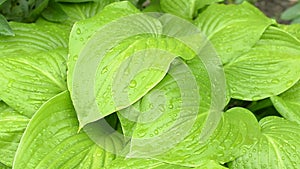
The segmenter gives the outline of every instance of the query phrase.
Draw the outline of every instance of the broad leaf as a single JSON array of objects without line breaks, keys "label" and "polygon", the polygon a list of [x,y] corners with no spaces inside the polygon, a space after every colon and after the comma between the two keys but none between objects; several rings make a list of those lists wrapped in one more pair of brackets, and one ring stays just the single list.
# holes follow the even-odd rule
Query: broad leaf
[{"label": "broad leaf", "polygon": [[211,4],[215,2],[220,2],[224,0],[175,0],[177,1],[169,0],[160,0],[160,4],[163,11],[169,13],[179,16],[183,18],[192,19],[198,14],[198,9],[202,8],[207,5]]},{"label": "broad leaf", "polygon": [[274,116],[270,116],[265,118],[260,121],[262,135],[258,143],[253,146],[246,154],[232,162],[230,168],[236,169],[251,168],[265,168],[280,169],[299,168],[300,164],[300,143],[299,139],[300,135],[300,125],[296,123]]},{"label": "broad leaf", "polygon": [[[171,62],[175,57],[179,56],[185,59],[190,59],[195,56],[195,52],[183,42],[174,38],[162,34],[163,28],[159,20],[141,13],[134,15],[137,11],[127,2],[115,3],[108,6],[98,15],[88,21],[90,22],[100,20],[102,24],[111,21],[107,25],[95,27],[88,28],[85,21],[79,24],[75,25],[71,34],[70,49],[71,58],[69,64],[69,87],[74,105],[79,117],[80,127],[88,123],[95,121],[132,104],[138,100],[150,90],[163,78],[167,71]],[[111,11],[119,8],[124,12],[119,15],[129,16],[120,18],[116,21],[112,22],[116,16],[111,14]],[[122,8],[125,8],[127,12],[123,11]],[[93,36],[91,31],[95,31]],[[88,29],[88,32],[82,31]],[[77,43],[80,38],[81,42]]]},{"label": "broad leaf", "polygon": [[10,22],[10,26],[16,35],[12,37],[0,37],[0,57],[8,55],[21,50],[30,53],[40,51],[47,51],[63,47],[67,47],[68,41],[68,30],[66,27],[51,23],[35,24],[28,24],[22,23]]},{"label": "broad leaf", "polygon": [[[203,69],[201,61],[194,59],[187,63],[193,74],[189,77],[189,73],[184,71],[188,68],[181,64],[173,64],[168,73],[161,82],[139,101],[135,105],[120,111],[119,116],[125,134],[131,141],[128,150],[128,157],[150,157],[175,164],[193,167],[200,166],[202,160],[215,160],[222,163],[227,162],[243,154],[245,150],[251,146],[256,140],[259,134],[258,124],[252,113],[244,109],[233,109],[227,112],[218,127],[216,131],[207,142],[203,143],[201,136],[207,115],[217,107],[210,108],[211,104],[210,95],[210,83],[206,73]],[[209,121],[212,123],[217,123],[218,116],[214,116],[216,121]],[[234,133],[229,138],[228,133]],[[196,100],[200,95],[201,101]],[[196,77],[196,85],[194,81],[193,77]],[[240,125],[244,126],[242,131]],[[182,83],[186,81],[190,83]]]},{"label": "broad leaf", "polygon": [[7,21],[4,16],[0,14],[0,35],[11,36],[15,35],[14,34]]},{"label": "broad leaf", "polygon": [[[8,106],[3,102],[0,102],[0,163],[2,163],[7,166],[11,167],[13,162],[14,157],[22,135],[29,121],[29,118],[19,114],[19,113],[14,110]],[[1,169],[1,164],[0,167]]]},{"label": "broad leaf", "polygon": [[16,35],[13,37],[0,37],[0,73],[2,78],[0,80],[0,96],[6,103],[19,112],[29,117],[31,117],[38,108],[47,100],[66,89],[66,65],[68,33],[67,27],[47,22],[41,24],[9,23]]},{"label": "broad leaf", "polygon": [[14,163],[14,168],[17,169],[47,168],[51,169],[64,168],[101,168],[114,158],[114,155],[106,152],[100,148],[93,142],[90,139],[84,132],[78,132],[78,123],[75,111],[74,110],[68,92],[63,92],[50,100],[41,107],[31,120],[21,140],[21,142],[18,148]]},{"label": "broad leaf", "polygon": [[[114,168],[119,169],[129,169],[127,168],[142,169],[146,168],[149,169],[176,169],[188,169],[191,167],[180,166],[182,165],[177,165],[166,163],[151,159],[142,159],[126,158],[128,159],[121,158],[119,157],[111,162],[109,165],[105,166],[105,169],[110,169]],[[197,169],[225,169],[227,168],[218,164],[213,161],[203,161],[201,166],[199,167],[194,168]]]},{"label": "broad leaf", "polygon": [[300,124],[300,82],[297,83],[291,88],[287,91],[283,93],[278,96],[275,96],[271,97],[273,104],[276,109],[282,116],[291,121],[294,121]]},{"label": "broad leaf", "polygon": [[245,1],[243,4],[238,5],[234,5],[214,4],[209,6],[204,12],[200,13],[195,21],[195,23],[203,34],[207,36],[207,37],[213,45],[218,53],[224,65],[226,65],[242,54],[250,50],[254,44],[258,41],[265,30],[270,24],[275,22],[263,15],[264,14],[255,7]]},{"label": "broad leaf", "polygon": [[[79,3],[76,1],[77,3],[50,3],[51,6],[47,8],[47,10],[42,13],[43,17],[50,21],[58,22],[62,22],[64,24],[72,26],[76,21],[78,21],[86,19],[92,17],[98,13],[107,5],[114,2],[116,2],[119,0],[100,0],[102,1],[92,2],[91,1],[84,3]],[[63,2],[65,1],[61,1],[59,2]]]},{"label": "broad leaf", "polygon": [[196,7],[196,1],[198,0],[179,0],[175,1],[171,0],[160,0],[161,7],[164,12],[167,12],[181,17],[191,19],[197,14]]},{"label": "broad leaf", "polygon": [[225,67],[226,78],[229,84],[231,95],[234,98],[244,100],[259,100],[282,93],[294,85],[300,79],[300,41],[284,31],[278,28],[271,26],[264,33],[260,40],[253,46],[251,50],[243,54],[239,57],[227,64]]},{"label": "broad leaf", "polygon": [[16,51],[8,56],[4,57],[0,57],[0,73],[1,77],[0,82],[0,96],[2,99],[4,101],[13,108],[26,116],[31,117],[38,109],[41,105],[52,97],[61,92],[67,89],[66,84],[66,67],[65,63],[67,54],[66,49],[62,48],[64,49],[60,49],[44,52],[39,52],[31,53],[23,51]]}]

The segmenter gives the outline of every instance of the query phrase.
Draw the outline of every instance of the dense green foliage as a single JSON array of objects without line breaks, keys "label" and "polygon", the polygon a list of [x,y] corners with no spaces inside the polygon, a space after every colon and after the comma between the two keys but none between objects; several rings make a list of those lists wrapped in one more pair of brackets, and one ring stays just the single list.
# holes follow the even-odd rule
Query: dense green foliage
[{"label": "dense green foliage", "polygon": [[42,1],[0,0],[0,95],[0,169],[13,168],[17,169],[48,168],[105,168],[109,169],[130,168],[196,168],[203,169],[246,168],[296,169],[300,167],[300,76],[300,25],[281,25],[266,16],[248,2],[226,5],[220,0],[175,0],[152,0],[149,5],[147,1],[93,0],[70,0]]}]

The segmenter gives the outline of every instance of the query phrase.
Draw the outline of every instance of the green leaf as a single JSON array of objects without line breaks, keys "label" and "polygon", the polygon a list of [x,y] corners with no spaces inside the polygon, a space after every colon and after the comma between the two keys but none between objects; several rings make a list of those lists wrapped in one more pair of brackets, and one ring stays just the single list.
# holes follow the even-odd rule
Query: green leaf
[{"label": "green leaf", "polygon": [[201,12],[198,17],[195,21],[195,23],[200,30],[210,41],[215,48],[221,59],[224,65],[228,64],[238,57],[242,54],[248,52],[257,41],[258,41],[265,30],[270,24],[275,23],[271,19],[267,18],[264,14],[251,4],[244,2],[243,4],[237,5],[211,4],[204,12]]},{"label": "green leaf", "polygon": [[49,169],[66,168],[101,168],[109,162],[114,159],[114,155],[106,152],[100,148],[93,142],[90,139],[84,132],[78,132],[78,123],[75,111],[74,111],[70,97],[68,92],[62,92],[62,93],[54,97],[44,104],[33,117],[30,122],[22,138],[15,157],[14,166],[15,169],[49,168]]},{"label": "green leaf", "polygon": [[0,14],[0,35],[10,36],[14,36],[14,32],[13,32],[4,16]]},{"label": "green leaf", "polygon": [[196,0],[196,5],[197,3],[196,7],[197,5],[197,10],[202,8],[208,5],[218,2],[222,2],[225,0]]},{"label": "green leaf", "polygon": [[273,104],[276,109],[282,116],[291,121],[294,121],[300,124],[300,82],[298,82],[291,88],[285,92],[279,95],[280,96],[275,96],[271,97]]},{"label": "green leaf", "polygon": [[[190,59],[195,56],[195,52],[179,39],[162,35],[162,26],[159,20],[143,14],[136,14],[136,9],[132,10],[131,4],[126,2],[122,3],[115,3],[108,6],[98,15],[89,21],[95,23],[95,20],[100,20],[102,25],[113,16],[109,24],[103,26],[99,25],[88,28],[84,21],[80,24],[75,25],[72,31],[70,45],[69,80],[68,80],[72,98],[78,115],[81,126],[104,117],[114,112],[129,106],[138,100],[156,85],[163,78],[167,71],[171,62],[175,57],[179,56],[185,59]],[[111,14],[111,11],[124,8],[128,10],[124,12],[125,16],[116,21],[111,22],[116,16]],[[85,38],[92,34],[91,30],[95,32],[90,38]],[[89,32],[83,31],[89,28]],[[79,38],[82,42],[77,43]]]},{"label": "green leaf", "polygon": [[2,78],[0,80],[0,96],[6,103],[19,112],[29,117],[31,117],[34,113],[45,101],[66,89],[66,65],[68,33],[68,29],[64,26],[46,22],[42,24],[9,23],[16,34],[14,37],[0,37],[0,73]]},{"label": "green leaf", "polygon": [[290,20],[295,19],[295,18],[300,16],[300,3],[297,3],[297,4],[291,7],[284,11],[281,15],[281,19],[286,20]]},{"label": "green leaf", "polygon": [[12,168],[5,165],[0,162],[0,169],[10,169]]},{"label": "green leaf", "polygon": [[228,82],[231,92],[232,99],[233,98],[244,100],[259,100],[282,93],[294,85],[300,79],[300,47],[299,49],[300,41],[283,30],[270,26],[264,33],[260,40],[253,46],[251,50],[243,54],[239,57],[229,63],[225,67],[226,79]]},{"label": "green leaf", "polygon": [[63,22],[67,20],[68,19],[68,15],[63,11],[59,4],[53,1],[50,1],[46,9],[43,11],[41,15],[47,20],[49,21],[56,22]]},{"label": "green leaf", "polygon": [[196,1],[198,0],[179,0],[175,1],[171,0],[160,0],[161,7],[164,12],[166,12],[185,18],[192,19],[196,14]]},{"label": "green leaf", "polygon": [[250,168],[265,168],[280,169],[299,168],[300,164],[300,143],[299,139],[300,135],[300,125],[296,123],[274,116],[270,116],[265,118],[260,121],[262,135],[258,143],[253,146],[246,154],[238,158],[231,163],[230,168],[237,169]]},{"label": "green leaf", "polygon": [[[0,102],[0,163],[2,163],[7,166],[11,167],[13,162],[14,157],[20,140],[27,125],[29,121],[28,117],[26,117],[20,114],[8,106],[3,102]],[[1,164],[0,167],[1,169]]]},{"label": "green leaf", "polygon": [[283,25],[282,25],[283,24],[279,25],[279,29],[280,28],[287,32],[293,36],[295,36],[299,41],[300,39],[300,24]]},{"label": "green leaf", "polygon": [[67,48],[68,42],[69,31],[67,27],[56,24],[43,22],[43,24],[29,24],[13,22],[10,22],[10,26],[15,33],[15,36],[11,37],[0,37],[0,57],[12,54],[16,51],[20,51],[20,50],[31,53],[41,51],[48,51],[54,49],[63,47]]},{"label": "green leaf", "polygon": [[[86,19],[92,17],[101,11],[107,5],[114,2],[119,1],[117,0],[103,0],[95,2],[78,3],[78,0],[77,3],[53,3],[54,5],[52,9],[61,13],[54,12],[54,13],[50,11],[47,16],[45,12],[44,11],[43,15],[46,19],[52,21],[61,22],[64,24],[72,26],[75,22]],[[64,18],[63,19],[63,20],[60,19]]]},{"label": "green leaf", "polygon": [[[114,168],[119,169],[126,169],[131,168],[138,169],[142,169],[146,168],[151,169],[175,169],[188,169],[191,167],[180,166],[182,165],[176,165],[158,161],[153,159],[148,159],[128,158],[121,158],[119,157],[110,163],[109,165],[105,166],[105,169],[110,169]],[[218,164],[217,164],[213,161],[203,161],[201,166],[199,167],[194,168],[197,169],[225,169],[227,168],[222,166]]]},{"label": "green leaf", "polygon": [[[122,110],[118,113],[123,129],[125,136],[130,137],[129,153],[127,157],[150,157],[174,164],[187,166],[191,167],[200,166],[202,160],[215,160],[222,163],[230,161],[239,156],[257,140],[259,135],[258,123],[252,113],[244,109],[238,108],[230,110],[226,113],[215,132],[208,141],[204,143],[201,134],[208,114],[211,113],[209,109],[211,105],[210,95],[210,83],[200,60],[195,59],[188,61],[188,65],[194,75],[190,78],[185,70],[184,65],[173,63],[168,73],[161,82],[139,101],[134,105],[126,109]],[[177,81],[189,81],[184,86],[180,86]],[[197,84],[193,84],[192,77],[196,77]],[[217,124],[219,118],[215,115],[216,121],[210,121]],[[197,92],[201,98],[200,103],[197,99]],[[202,90],[195,91],[197,87]],[[194,109],[198,107],[199,111]]]},{"label": "green leaf", "polygon": [[8,56],[4,57],[0,57],[0,96],[2,99],[4,101],[13,108],[28,117],[31,117],[38,109],[41,105],[52,97],[63,91],[67,89],[66,82],[66,64],[67,50],[64,48],[61,49],[53,50],[52,51],[30,52],[20,50],[14,52]]}]

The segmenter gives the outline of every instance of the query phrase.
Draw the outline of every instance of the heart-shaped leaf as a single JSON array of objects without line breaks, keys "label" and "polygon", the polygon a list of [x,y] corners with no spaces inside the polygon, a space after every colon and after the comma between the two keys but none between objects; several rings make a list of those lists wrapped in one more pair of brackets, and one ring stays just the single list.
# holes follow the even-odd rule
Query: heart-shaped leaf
[{"label": "heart-shaped leaf", "polygon": [[300,143],[299,138],[300,134],[300,125],[296,123],[289,121],[279,117],[272,116],[264,118],[260,122],[262,135],[258,143],[253,146],[246,154],[238,158],[231,163],[230,168],[236,169],[257,168],[287,169],[292,168],[298,168],[300,165]]},{"label": "heart-shaped leaf", "polygon": [[53,169],[60,168],[101,168],[116,157],[112,154],[106,152],[95,144],[84,132],[78,132],[78,121],[69,96],[69,92],[64,92],[49,100],[48,102],[43,105],[33,117],[28,125],[22,138],[16,154],[13,167],[16,169],[47,168]]}]

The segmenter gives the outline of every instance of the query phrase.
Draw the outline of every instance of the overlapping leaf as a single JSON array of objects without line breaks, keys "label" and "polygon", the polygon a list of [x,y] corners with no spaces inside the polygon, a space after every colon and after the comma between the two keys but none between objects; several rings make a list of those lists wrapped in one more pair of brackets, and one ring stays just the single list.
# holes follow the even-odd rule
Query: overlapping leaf
[{"label": "overlapping leaf", "polygon": [[78,132],[78,123],[75,111],[74,110],[68,92],[64,92],[54,97],[41,107],[31,120],[22,138],[15,157],[14,166],[15,169],[47,168],[100,168],[110,161],[114,159],[114,155],[111,154],[98,147],[84,132]]},{"label": "overlapping leaf", "polygon": [[258,100],[279,94],[285,91],[294,85],[300,79],[300,47],[299,49],[300,41],[284,31],[275,27],[269,27],[264,33],[260,40],[248,51],[225,66],[225,72],[231,91],[232,98],[247,100]]},{"label": "overlapping leaf", "polygon": [[[71,34],[70,47],[69,73],[68,80],[73,102],[78,113],[79,119],[81,126],[94,121],[132,104],[142,97],[162,79],[166,73],[172,60],[178,56],[187,59],[193,58],[195,54],[187,45],[176,39],[161,35],[163,29],[159,20],[143,14],[137,14],[137,10],[127,2],[112,4],[106,7],[100,14],[89,20],[86,20],[75,25]],[[116,16],[110,12],[126,8]],[[102,23],[94,24],[97,20],[101,19]],[[95,98],[98,103],[93,103]]]},{"label": "overlapping leaf", "polygon": [[[111,168],[121,169],[126,169],[131,168],[138,169],[142,169],[146,168],[151,169],[162,169],[160,168],[167,169],[175,169],[173,168],[180,169],[188,169],[191,167],[187,167],[178,165],[170,164],[166,163],[151,159],[137,159],[131,158],[127,159],[121,158],[117,158],[108,165],[104,167],[107,169],[113,169]],[[218,164],[213,161],[203,161],[201,166],[199,167],[194,168],[197,169],[225,169],[227,168]]]},{"label": "overlapping leaf", "polygon": [[[53,3],[52,1],[48,7],[42,14],[43,17],[50,21],[56,22],[60,22],[64,24],[72,26],[76,21],[78,21],[86,19],[92,17],[98,13],[107,5],[111,3],[119,1],[120,0],[104,0],[92,2],[93,1],[88,0],[87,2],[83,3],[78,3],[78,1],[74,1],[74,3]],[[65,1],[58,1],[61,2],[67,2]]]},{"label": "overlapping leaf", "polygon": [[297,82],[292,88],[278,96],[275,96],[271,97],[273,104],[277,110],[282,116],[291,121],[294,121],[300,124],[300,82]]},{"label": "overlapping leaf", "polygon": [[202,8],[206,5],[207,5],[211,4],[215,2],[220,2],[224,0],[179,0],[175,1],[171,0],[160,0],[160,4],[163,11],[185,18],[189,19],[193,19],[198,13],[198,9]]},{"label": "overlapping leaf", "polygon": [[220,56],[224,65],[228,64],[233,60],[238,57],[242,54],[250,50],[254,44],[258,41],[265,30],[270,24],[275,22],[265,16],[256,8],[250,4],[246,2],[240,5],[235,5],[213,4],[208,7],[204,12],[200,13],[195,21],[195,23],[203,34],[207,36],[207,37],[214,46],[216,50]]},{"label": "overlapping leaf", "polygon": [[[168,73],[161,82],[139,101],[133,106],[119,112],[119,116],[123,129],[124,133],[127,137],[131,138],[128,157],[150,157],[162,160],[170,163],[192,167],[200,166],[202,160],[215,160],[222,163],[230,161],[244,153],[259,137],[259,131],[257,122],[254,116],[248,111],[244,109],[233,109],[227,112],[215,132],[207,142],[201,144],[201,133],[207,117],[210,112],[211,101],[210,98],[210,83],[206,73],[200,60],[195,58],[187,63],[196,79],[197,84],[193,84],[193,79],[189,79],[183,65],[176,65],[171,67]],[[214,117],[217,122],[211,120],[211,123],[217,123],[218,116]],[[197,95],[201,97],[200,104],[197,100]],[[178,84],[183,81],[187,81],[190,83]],[[195,90],[199,86],[199,91]]]},{"label": "overlapping leaf", "polygon": [[300,167],[300,149],[300,145],[299,138],[300,128],[299,124],[277,117],[273,116],[274,117],[266,117],[260,121],[262,135],[258,143],[249,150],[246,154],[239,158],[234,161],[230,166],[230,168],[237,169],[263,168],[284,169],[295,168],[295,169]]},{"label": "overlapping leaf", "polygon": [[[24,131],[29,121],[29,118],[22,115],[17,112],[2,102],[0,102],[0,163],[2,163],[10,167],[12,166],[13,161],[19,142]],[[1,164],[0,167],[1,169]]]},{"label": "overlapping leaf", "polygon": [[[211,5],[202,13],[198,17],[195,22],[212,43],[219,54],[225,68],[227,82],[228,82],[231,95],[233,98],[245,100],[260,100],[281,93],[289,88],[298,81],[299,77],[299,63],[299,41],[284,31],[271,26],[267,27],[274,22],[263,15],[258,9],[247,3],[239,5]],[[286,70],[281,68],[286,66]]]}]

